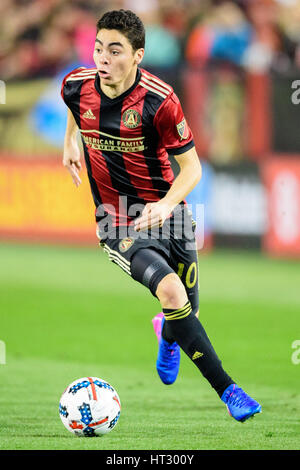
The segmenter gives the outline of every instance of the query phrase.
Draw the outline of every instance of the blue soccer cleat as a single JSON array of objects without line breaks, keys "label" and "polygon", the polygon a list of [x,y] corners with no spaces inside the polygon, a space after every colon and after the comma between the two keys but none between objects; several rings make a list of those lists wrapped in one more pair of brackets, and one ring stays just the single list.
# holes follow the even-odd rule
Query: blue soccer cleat
[{"label": "blue soccer cleat", "polygon": [[164,384],[169,385],[174,383],[177,377],[179,371],[180,361],[180,348],[176,342],[170,343],[162,338],[161,333],[165,319],[162,312],[154,317],[152,321],[155,333],[158,339],[159,345],[158,355],[156,363],[156,367],[158,374],[160,378]]},{"label": "blue soccer cleat", "polygon": [[226,388],[222,395],[221,400],[226,404],[229,414],[238,421],[243,422],[247,420],[248,418],[253,417],[257,413],[261,413],[262,409],[260,404],[249,396],[239,387],[235,384],[231,384],[230,386]]}]

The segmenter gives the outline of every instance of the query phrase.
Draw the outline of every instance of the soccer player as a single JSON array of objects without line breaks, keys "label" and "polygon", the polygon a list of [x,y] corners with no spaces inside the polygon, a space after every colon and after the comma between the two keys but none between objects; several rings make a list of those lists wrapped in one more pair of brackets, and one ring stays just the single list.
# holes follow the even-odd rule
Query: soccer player
[{"label": "soccer player", "polygon": [[[62,96],[69,109],[65,136],[63,162],[77,187],[81,182],[79,173],[81,169],[80,154],[76,136],[79,128],[82,141],[87,172],[96,209],[96,221],[101,245],[111,261],[118,265],[135,280],[143,284],[159,301],[163,311],[152,320],[159,343],[156,367],[161,380],[166,384],[171,384],[176,380],[180,361],[180,348],[187,354],[226,405],[230,414],[238,421],[243,421],[261,411],[261,406],[244,392],[225,371],[198,317],[199,302],[198,285],[198,265],[193,222],[184,199],[201,179],[201,165],[194,146],[192,133],[186,121],[179,101],[172,88],[157,77],[140,67],[144,55],[145,35],[143,23],[134,13],[128,10],[106,12],[98,22],[94,53],[95,68],[89,69],[82,67],[75,69],[64,78],[62,86]],[[181,169],[175,180],[167,154],[173,154]]]}]

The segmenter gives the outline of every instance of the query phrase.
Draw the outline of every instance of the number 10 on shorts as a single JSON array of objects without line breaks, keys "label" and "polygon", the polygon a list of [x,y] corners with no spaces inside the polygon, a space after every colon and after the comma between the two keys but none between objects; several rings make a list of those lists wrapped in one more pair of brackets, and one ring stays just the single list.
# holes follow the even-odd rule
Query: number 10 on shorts
[{"label": "number 10 on shorts", "polygon": [[192,262],[189,266],[186,273],[185,278],[183,278],[183,274],[185,266],[184,263],[178,263],[178,271],[177,273],[178,275],[186,286],[189,289],[194,287],[197,281],[198,274],[197,271],[197,266],[196,262]]}]

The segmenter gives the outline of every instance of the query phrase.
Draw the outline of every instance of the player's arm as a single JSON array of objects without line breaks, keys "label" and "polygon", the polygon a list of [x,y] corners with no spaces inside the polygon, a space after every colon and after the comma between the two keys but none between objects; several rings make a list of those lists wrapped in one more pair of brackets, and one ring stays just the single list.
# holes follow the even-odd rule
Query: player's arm
[{"label": "player's arm", "polygon": [[176,160],[179,165],[180,169],[179,173],[170,189],[164,198],[160,202],[167,205],[172,211],[180,202],[184,200],[187,195],[191,192],[201,179],[202,174],[202,170],[200,160],[194,146],[186,152],[182,154],[174,156]]},{"label": "player's arm", "polygon": [[176,206],[188,195],[201,179],[202,173],[201,164],[195,148],[194,146],[186,152],[176,156],[175,158],[179,165],[180,169],[179,173],[171,187],[164,198],[157,202],[147,204],[144,209],[141,216],[135,220],[135,231],[144,230],[148,228],[161,226]]},{"label": "player's arm", "polygon": [[80,156],[80,150],[78,145],[77,138],[78,127],[71,111],[68,108],[67,122],[64,141],[63,160],[63,165],[66,167],[70,174],[74,183],[77,187],[81,184],[81,180],[78,173],[81,169]]}]

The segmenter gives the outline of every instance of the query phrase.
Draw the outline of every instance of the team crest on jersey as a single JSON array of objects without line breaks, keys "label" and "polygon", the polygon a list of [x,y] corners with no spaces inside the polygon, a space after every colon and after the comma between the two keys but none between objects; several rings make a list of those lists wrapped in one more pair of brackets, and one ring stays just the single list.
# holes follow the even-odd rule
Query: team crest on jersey
[{"label": "team crest on jersey", "polygon": [[185,119],[183,119],[180,123],[176,125],[178,133],[182,140],[188,138],[188,128]]},{"label": "team crest on jersey", "polygon": [[139,113],[136,110],[132,109],[127,109],[123,114],[122,119],[125,126],[130,129],[138,127],[141,121],[141,117]]},{"label": "team crest on jersey", "polygon": [[119,244],[119,249],[121,252],[125,252],[126,251],[133,245],[134,241],[134,239],[129,237],[122,239]]}]

